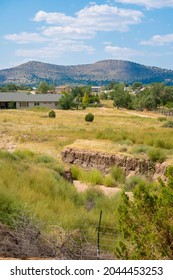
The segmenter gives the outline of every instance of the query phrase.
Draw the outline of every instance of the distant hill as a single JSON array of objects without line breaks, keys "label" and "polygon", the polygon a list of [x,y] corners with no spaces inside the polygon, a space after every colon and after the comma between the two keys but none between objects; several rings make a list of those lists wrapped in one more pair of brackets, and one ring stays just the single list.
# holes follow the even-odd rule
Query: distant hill
[{"label": "distant hill", "polygon": [[54,83],[55,85],[70,84],[89,84],[100,85],[105,84],[112,81],[130,83],[134,82],[139,81],[145,84],[155,82],[163,82],[167,84],[173,84],[173,71],[156,67],[151,67],[139,64],[132,62],[120,60],[103,60],[92,64],[78,65],[69,66],[57,65],[33,61],[25,63],[16,67],[0,70],[0,84],[12,83],[21,84],[36,85],[43,80],[45,80],[49,83]]}]

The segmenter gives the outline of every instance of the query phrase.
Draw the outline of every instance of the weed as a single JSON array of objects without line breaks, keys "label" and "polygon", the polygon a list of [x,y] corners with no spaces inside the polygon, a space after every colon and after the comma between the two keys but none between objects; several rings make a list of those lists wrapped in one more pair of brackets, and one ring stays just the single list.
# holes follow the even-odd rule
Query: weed
[{"label": "weed", "polygon": [[103,181],[103,185],[107,187],[115,187],[116,183],[115,184],[115,180],[109,173],[108,175],[104,177]]},{"label": "weed", "polygon": [[144,178],[140,176],[131,176],[128,178],[127,179],[124,186],[124,191],[133,191],[134,188],[142,182],[144,181]]},{"label": "weed", "polygon": [[125,181],[125,174],[124,170],[120,167],[119,166],[115,166],[111,168],[111,174],[115,181],[120,183],[124,183]]},{"label": "weed", "polygon": [[165,117],[158,117],[158,120],[161,122],[163,122],[167,120],[167,118]]},{"label": "weed", "polygon": [[154,162],[158,162],[163,163],[161,162],[165,161],[166,157],[166,154],[164,153],[165,152],[159,149],[158,149],[153,148],[148,151],[148,156],[150,160]]},{"label": "weed", "polygon": [[168,128],[173,128],[173,121],[167,121],[163,126],[163,127]]}]

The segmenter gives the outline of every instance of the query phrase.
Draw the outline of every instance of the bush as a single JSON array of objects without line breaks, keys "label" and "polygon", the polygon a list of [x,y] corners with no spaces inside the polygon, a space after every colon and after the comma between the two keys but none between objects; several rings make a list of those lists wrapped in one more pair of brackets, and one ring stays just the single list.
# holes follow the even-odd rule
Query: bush
[{"label": "bush", "polygon": [[92,170],[86,173],[88,182],[93,185],[101,185],[103,182],[103,176],[101,172],[102,171],[100,171],[96,169],[92,169]]},{"label": "bush", "polygon": [[92,113],[88,113],[85,117],[85,121],[88,122],[93,122],[94,118],[94,115]]},{"label": "bush", "polygon": [[149,149],[148,155],[149,159],[154,162],[158,162],[162,163],[166,158],[166,156],[164,152],[159,149],[151,149],[150,151]]},{"label": "bush", "polygon": [[80,172],[81,174],[80,169],[77,165],[72,165],[71,167],[71,171],[73,180],[79,180],[80,176]]},{"label": "bush", "polygon": [[114,166],[113,168],[112,166],[111,173],[112,177],[114,178],[116,182],[123,183],[125,182],[125,174],[124,170],[120,167],[118,166]]},{"label": "bush", "polygon": [[162,122],[167,120],[166,117],[158,117],[158,119],[161,123]]},{"label": "bush", "polygon": [[54,158],[50,157],[51,156],[44,154],[42,154],[38,156],[37,155],[36,162],[41,163],[50,163],[55,162]]},{"label": "bush", "polygon": [[110,174],[106,176],[105,176],[103,180],[103,185],[107,187],[115,187],[116,185],[115,180]]},{"label": "bush", "polygon": [[147,153],[149,149],[150,148],[146,145],[138,145],[134,147],[133,152],[133,153],[138,154],[143,153]]},{"label": "bush", "polygon": [[52,109],[49,113],[49,118],[55,118],[56,116],[55,110],[54,112]]},{"label": "bush", "polygon": [[173,128],[173,121],[168,121],[162,126],[168,128]]},{"label": "bush", "polygon": [[126,182],[124,187],[124,191],[131,191],[138,185],[145,180],[141,177],[139,176],[132,176],[128,178]]}]

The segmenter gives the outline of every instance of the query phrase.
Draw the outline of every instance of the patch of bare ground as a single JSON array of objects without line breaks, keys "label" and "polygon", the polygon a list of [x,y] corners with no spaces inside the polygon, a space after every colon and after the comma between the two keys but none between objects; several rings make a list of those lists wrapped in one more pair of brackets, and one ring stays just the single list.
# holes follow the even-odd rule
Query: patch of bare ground
[{"label": "patch of bare ground", "polygon": [[[122,191],[122,189],[117,187],[107,187],[103,185],[96,185],[98,186],[94,186],[103,192],[104,194],[109,196],[114,195]],[[88,191],[86,190],[92,187],[92,186],[88,184],[81,182],[77,180],[73,180],[73,183],[76,188],[78,192],[83,192]],[[131,200],[132,198],[132,192],[126,192],[126,193]]]},{"label": "patch of bare ground", "polygon": [[[113,195],[120,191],[121,191],[121,189],[117,187],[113,188],[109,187],[105,187],[104,185],[97,185],[96,187],[102,191],[105,195]],[[78,192],[85,192],[88,188],[92,187],[88,184],[84,183],[77,180],[74,180],[73,183],[75,186]]]},{"label": "patch of bare ground", "polygon": [[13,138],[13,137],[10,136],[6,134],[6,131],[1,131],[0,136],[0,150],[8,150],[9,152],[13,152],[16,148],[16,144]]},{"label": "patch of bare ground", "polygon": [[128,114],[141,117],[146,118],[154,118],[154,119],[159,117],[157,116],[161,116],[157,114],[156,114],[153,112],[144,111],[140,112],[134,111],[124,110],[126,111],[122,110]]}]

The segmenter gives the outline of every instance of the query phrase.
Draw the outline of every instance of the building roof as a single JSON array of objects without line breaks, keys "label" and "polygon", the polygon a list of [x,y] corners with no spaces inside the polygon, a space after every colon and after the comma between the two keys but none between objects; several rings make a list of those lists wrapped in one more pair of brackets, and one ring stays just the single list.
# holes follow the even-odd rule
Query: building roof
[{"label": "building roof", "polygon": [[11,102],[9,101],[18,102],[55,102],[59,101],[62,95],[60,94],[31,94],[24,92],[0,92],[0,102]]}]

